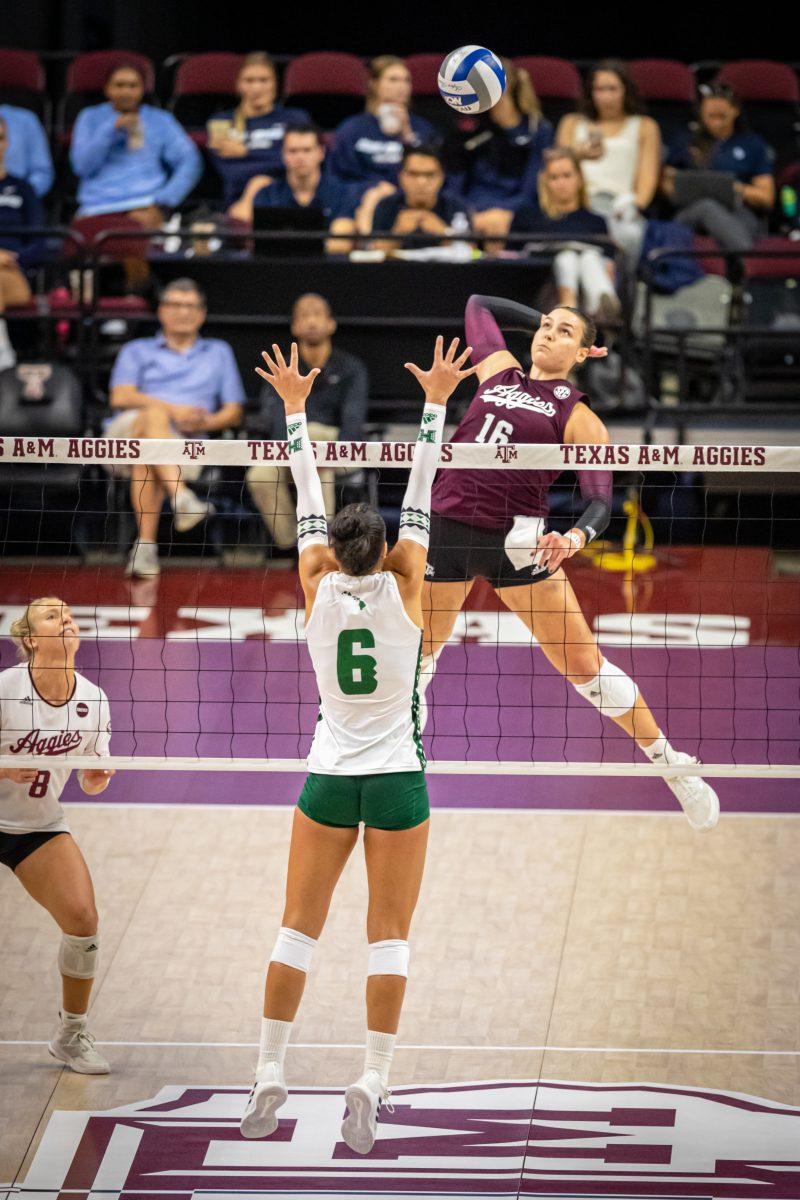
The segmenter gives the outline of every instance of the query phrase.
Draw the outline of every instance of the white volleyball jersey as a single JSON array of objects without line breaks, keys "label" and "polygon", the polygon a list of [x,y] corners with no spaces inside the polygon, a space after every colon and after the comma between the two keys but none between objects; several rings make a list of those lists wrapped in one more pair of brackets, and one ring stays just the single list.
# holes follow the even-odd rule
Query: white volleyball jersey
[{"label": "white volleyball jersey", "polygon": [[417,689],[422,633],[406,613],[395,577],[387,571],[356,578],[335,571],[323,577],[305,632],[320,694],[320,713],[308,760],[309,771],[322,774],[363,775],[424,769],[425,759],[419,730]]},{"label": "white volleyball jersey", "polygon": [[27,663],[0,672],[0,754],[16,758],[20,768],[37,768],[38,774],[33,782],[16,783],[4,778],[0,779],[0,833],[17,834],[42,831],[54,832],[68,829],[60,798],[71,772],[68,762],[71,755],[89,755],[108,756],[111,729],[109,703],[103,690],[76,672],[74,692],[64,705],[50,705],[36,690]]}]

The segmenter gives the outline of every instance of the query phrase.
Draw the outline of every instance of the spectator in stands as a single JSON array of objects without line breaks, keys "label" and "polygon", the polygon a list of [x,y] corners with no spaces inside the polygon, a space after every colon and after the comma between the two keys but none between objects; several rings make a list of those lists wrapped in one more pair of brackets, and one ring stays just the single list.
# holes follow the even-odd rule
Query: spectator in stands
[{"label": "spectator in stands", "polygon": [[466,121],[469,129],[452,134],[444,154],[449,186],[461,195],[473,214],[473,227],[476,232],[491,236],[501,236],[508,233],[515,209],[535,196],[543,151],[552,144],[554,135],[551,123],[542,117],[541,108],[528,72],[515,66],[511,60],[503,59],[507,82],[506,90],[498,103],[482,116]]},{"label": "spectator in stands", "polygon": [[50,192],[54,178],[54,169],[46,133],[37,115],[28,109],[0,103],[0,116],[5,120],[7,139],[6,166],[10,174],[28,183],[39,198]]},{"label": "spectator in stands", "polygon": [[276,68],[270,56],[263,52],[252,52],[245,56],[237,77],[236,87],[241,102],[236,109],[217,113],[208,121],[209,147],[213,164],[221,177],[223,189],[223,205],[227,208],[240,197],[253,177],[283,177],[281,149],[286,128],[291,124],[308,123],[309,115],[300,108],[283,108],[276,100],[278,85]]},{"label": "spectator in stands", "polygon": [[0,116],[0,370],[15,365],[16,358],[8,336],[6,323],[2,316],[6,308],[26,304],[31,298],[31,289],[23,267],[35,264],[42,251],[42,239],[23,239],[18,231],[27,226],[43,225],[43,219],[41,202],[30,184],[7,170],[8,125],[4,116]]},{"label": "spectator in stands", "polygon": [[584,236],[609,238],[609,230],[605,219],[589,209],[585,182],[580,165],[572,150],[556,147],[544,151],[544,161],[538,183],[538,203],[519,207],[512,222],[512,232],[554,235],[577,245],[559,250],[554,257],[553,268],[560,305],[580,306],[605,324],[619,317],[620,307],[614,284],[614,247],[580,244]]},{"label": "spectator in stands", "polygon": [[732,90],[724,84],[701,85],[697,125],[677,137],[670,145],[661,187],[670,198],[674,198],[677,171],[700,169],[731,173],[734,177],[734,208],[711,196],[697,199],[677,212],[676,219],[694,229],[714,237],[723,249],[744,251],[752,247],[755,238],[766,232],[766,217],[775,202],[774,155],[767,143],[756,133],[744,128],[740,104]]},{"label": "spectator in stands", "polygon": [[[287,126],[281,152],[286,179],[272,179],[262,175],[254,176],[248,183],[242,196],[229,210],[229,215],[247,223],[252,224],[254,208],[306,209],[319,212],[319,228],[341,235],[351,235],[355,230],[355,213],[362,190],[356,185],[343,183],[331,175],[323,172],[324,151],[319,132],[310,122]],[[342,244],[337,242],[333,248],[342,251]]]},{"label": "spectator in stands", "polygon": [[329,168],[337,178],[346,183],[355,183],[369,189],[363,198],[371,206],[363,223],[368,229],[375,204],[394,190],[406,147],[436,142],[436,133],[430,123],[410,112],[411,90],[411,76],[402,58],[384,54],[370,63],[365,113],[347,119],[339,125],[329,157]]},{"label": "spectator in stands", "polygon": [[[412,243],[418,248],[420,244],[435,245],[438,237],[452,233],[469,233],[470,225],[463,202],[443,191],[445,176],[441,160],[435,147],[422,146],[405,148],[399,179],[399,189],[380,200],[375,209],[372,221],[372,233],[417,234],[432,234],[431,240]],[[372,246],[389,252],[401,248],[403,243],[394,240],[377,238]]]},{"label": "spectator in stands", "polygon": [[579,112],[566,115],[559,124],[556,137],[557,144],[573,149],[581,164],[586,182],[590,208],[607,219],[615,240],[634,262],[638,260],[644,233],[643,213],[652,202],[658,184],[661,166],[661,137],[656,121],[645,115],[634,85],[623,63],[613,60],[604,60],[592,68],[586,77],[583,101]]},{"label": "spectator in stands", "polygon": [[113,216],[108,226],[120,227],[120,213],[132,219],[141,228],[161,227],[165,210],[177,207],[199,180],[202,168],[199,152],[183,129],[170,113],[142,102],[144,94],[144,81],[139,67],[119,64],[109,75],[105,88],[106,102],[83,110],[79,114],[73,132],[70,156],[72,167],[79,180],[79,217]]},{"label": "spectator in stands", "polygon": [[[158,311],[161,330],[155,337],[135,339],[120,349],[110,380],[110,404],[114,414],[106,424],[106,436],[152,438],[190,437],[196,439],[239,425],[245,398],[241,378],[230,346],[224,341],[199,336],[206,314],[205,295],[194,281],[184,278],[171,281],[162,291]],[[201,500],[186,484],[195,480],[202,467],[187,463],[179,468],[162,466],[131,466],[131,499],[137,523],[137,538],[130,553],[125,573],[137,576],[158,575],[157,529],[163,502],[167,498],[174,513],[175,529],[184,533],[215,512],[211,503]]]},{"label": "spectator in stands", "polygon": [[[314,367],[321,369],[306,405],[310,437],[316,440],[359,441],[363,439],[368,397],[368,378],[365,366],[357,357],[334,347],[332,342],[337,326],[328,302],[320,295],[308,293],[297,298],[292,311],[291,335],[298,345],[301,368],[305,371]],[[247,482],[254,500],[277,547],[287,549],[296,543],[295,507],[288,488],[289,469],[260,463],[248,469]],[[287,435],[284,405],[272,388],[266,384],[261,391],[261,410],[249,428],[250,435],[268,439],[285,440]],[[327,519],[333,519],[336,501],[333,469],[320,469]]]}]

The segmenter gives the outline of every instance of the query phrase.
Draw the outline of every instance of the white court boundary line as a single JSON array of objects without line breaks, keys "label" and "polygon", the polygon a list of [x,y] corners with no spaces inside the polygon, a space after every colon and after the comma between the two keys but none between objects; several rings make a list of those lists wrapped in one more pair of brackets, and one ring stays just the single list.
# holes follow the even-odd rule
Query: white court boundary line
[{"label": "white court boundary line", "polygon": [[[707,778],[800,779],[800,765],[783,764],[779,765],[719,763],[678,765],[665,767],[649,763],[628,762],[618,763],[563,763],[551,761],[505,761],[489,760],[459,761],[440,760],[427,763],[426,773],[432,775],[606,777],[657,777],[701,774]],[[110,756],[100,759],[94,755],[74,755],[65,760],[72,769],[102,769],[153,771],[187,771],[233,773],[306,773],[308,768],[306,759],[221,758],[126,756]],[[0,755],[0,769],[19,769],[20,759],[10,755]]]},{"label": "white court boundary line", "polygon": [[[399,1043],[397,1050],[493,1053],[522,1053],[545,1052],[607,1054],[652,1054],[734,1056],[800,1057],[800,1050],[671,1048],[637,1047],[608,1047],[537,1045],[484,1045]],[[258,1049],[258,1042],[141,1041],[102,1041],[98,1039],[97,1045],[127,1048],[172,1048],[243,1049]],[[289,1043],[289,1049],[328,1050],[364,1050],[364,1043],[317,1043]],[[48,1046],[48,1041],[0,1039],[0,1046]]]}]

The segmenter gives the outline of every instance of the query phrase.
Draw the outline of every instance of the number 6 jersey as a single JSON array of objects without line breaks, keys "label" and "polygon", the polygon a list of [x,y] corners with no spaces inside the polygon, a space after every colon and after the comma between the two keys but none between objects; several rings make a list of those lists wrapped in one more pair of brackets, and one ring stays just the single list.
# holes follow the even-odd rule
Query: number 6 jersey
[{"label": "number 6 jersey", "polygon": [[0,754],[16,759],[15,768],[37,770],[35,779],[19,784],[5,778],[0,778],[0,832],[10,834],[45,831],[54,832],[69,829],[59,800],[71,772],[69,757],[75,755],[109,756],[110,712],[108,700],[103,690],[76,672],[73,694],[63,705],[52,705],[41,697],[35,687],[27,663],[0,672]]},{"label": "number 6 jersey", "polygon": [[362,775],[420,770],[426,765],[418,724],[417,688],[422,632],[406,614],[395,577],[388,571],[354,578],[335,571],[322,578],[305,632],[320,694],[320,712],[308,760],[309,771],[320,774]]}]

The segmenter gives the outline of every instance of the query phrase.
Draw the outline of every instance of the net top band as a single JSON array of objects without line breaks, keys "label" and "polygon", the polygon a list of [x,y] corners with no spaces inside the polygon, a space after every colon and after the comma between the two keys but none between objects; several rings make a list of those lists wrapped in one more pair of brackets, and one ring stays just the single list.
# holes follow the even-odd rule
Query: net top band
[{"label": "net top band", "polygon": [[[682,471],[719,472],[731,471],[800,472],[800,446],[701,444],[562,444],[558,445],[443,443],[439,465],[442,469],[603,470],[647,472]],[[190,463],[214,466],[247,467],[260,463],[289,463],[286,441],[110,438],[21,437],[0,435],[0,459],[4,464],[27,463],[130,465],[179,465]],[[407,469],[413,458],[415,442],[339,441],[313,443],[317,464],[351,470],[362,467]]]}]

